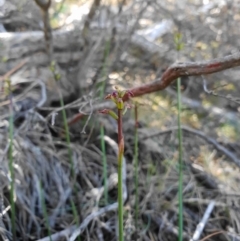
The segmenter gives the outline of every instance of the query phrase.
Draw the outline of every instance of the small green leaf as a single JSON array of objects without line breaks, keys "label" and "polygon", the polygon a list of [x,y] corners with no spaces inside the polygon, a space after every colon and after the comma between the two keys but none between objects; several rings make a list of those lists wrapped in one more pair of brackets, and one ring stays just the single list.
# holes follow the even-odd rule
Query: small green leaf
[{"label": "small green leaf", "polygon": [[52,61],[49,67],[52,72],[54,73],[55,71],[55,63],[56,62]]},{"label": "small green leaf", "polygon": [[105,114],[109,114],[111,116],[115,119],[118,120],[118,117],[116,113],[108,109],[102,109],[104,110],[100,110],[99,113]]},{"label": "small green leaf", "polygon": [[118,120],[118,117],[116,113],[110,110],[109,111],[109,115],[111,115],[111,117],[112,117],[117,120]]},{"label": "small green leaf", "polygon": [[182,34],[178,32],[179,33],[175,33],[174,36],[174,40],[175,46],[177,51],[181,51],[184,47],[184,45],[182,41]]},{"label": "small green leaf", "polygon": [[184,46],[184,43],[179,43],[176,47],[177,51],[179,51],[183,50]]},{"label": "small green leaf", "polygon": [[126,106],[123,111],[123,115],[125,115],[125,113],[126,113],[128,108]]},{"label": "small green leaf", "polygon": [[56,73],[55,76],[55,80],[58,81],[60,80],[61,76],[59,73]]}]

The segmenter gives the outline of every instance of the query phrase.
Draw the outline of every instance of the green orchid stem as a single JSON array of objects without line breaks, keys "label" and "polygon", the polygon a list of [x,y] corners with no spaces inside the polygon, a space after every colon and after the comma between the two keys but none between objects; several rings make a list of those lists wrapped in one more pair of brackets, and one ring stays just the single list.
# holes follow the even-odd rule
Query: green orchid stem
[{"label": "green orchid stem", "polygon": [[122,127],[122,114],[123,110],[122,109],[118,109],[118,146],[119,150],[118,157],[118,213],[119,237],[119,241],[124,241],[123,230],[123,197],[122,192],[123,194],[122,179],[122,166],[124,150],[124,141]]},{"label": "green orchid stem", "polygon": [[182,143],[182,138],[181,119],[181,80],[179,77],[177,80],[178,98],[178,133],[179,151],[179,183],[178,192],[179,210],[179,220],[178,218],[179,226],[179,239],[177,240],[182,241],[183,239],[183,161],[182,154],[183,150]]}]

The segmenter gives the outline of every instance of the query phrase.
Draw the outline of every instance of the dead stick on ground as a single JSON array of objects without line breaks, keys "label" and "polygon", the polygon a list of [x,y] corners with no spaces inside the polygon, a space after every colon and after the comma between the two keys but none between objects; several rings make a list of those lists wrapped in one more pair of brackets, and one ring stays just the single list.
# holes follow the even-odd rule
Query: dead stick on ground
[{"label": "dead stick on ground", "polygon": [[215,205],[215,201],[211,201],[208,206],[200,223],[198,224],[195,232],[192,239],[189,241],[198,241],[205,226],[210,216],[212,211],[213,211]]},{"label": "dead stick on ground", "polygon": [[[221,145],[215,140],[214,139],[207,136],[202,132],[191,128],[186,126],[181,126],[182,130],[193,134],[198,136],[205,140],[209,143],[213,145],[219,152],[221,152],[232,161],[239,167],[240,167],[240,161],[237,156],[236,156],[231,152]],[[168,129],[162,131],[156,132],[154,134],[143,137],[143,138],[140,139],[143,140],[150,138],[155,137],[159,135],[167,134],[172,132],[178,130],[178,128],[179,127],[175,126]]]}]

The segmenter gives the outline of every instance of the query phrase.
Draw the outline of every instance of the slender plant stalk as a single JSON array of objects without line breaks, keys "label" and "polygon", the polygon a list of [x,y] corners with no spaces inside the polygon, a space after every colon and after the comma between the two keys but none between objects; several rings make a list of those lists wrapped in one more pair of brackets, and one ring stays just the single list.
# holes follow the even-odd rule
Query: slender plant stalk
[{"label": "slender plant stalk", "polygon": [[67,118],[66,113],[64,106],[65,106],[64,103],[60,90],[58,89],[59,94],[60,98],[60,103],[62,110],[62,115],[64,123],[65,134],[66,136],[66,140],[68,147],[68,153],[70,161],[70,170],[71,176],[75,178],[75,174],[73,161],[72,154],[72,150],[70,146],[70,142],[69,127],[67,122]]},{"label": "slender plant stalk", "polygon": [[118,216],[119,234],[119,241],[123,241],[124,240],[123,229],[123,199],[122,192],[123,194],[122,179],[122,166],[124,150],[124,141],[122,127],[122,109],[118,109],[118,144],[119,148],[118,159]]},{"label": "slender plant stalk", "polygon": [[134,174],[135,192],[135,225],[136,231],[138,228],[138,107],[136,103],[135,105],[134,111],[135,117],[135,126],[134,143]]},{"label": "slender plant stalk", "polygon": [[[181,104],[181,80],[179,77],[177,80],[177,87],[178,105],[177,103],[178,111],[178,135],[179,155],[179,159],[178,163],[179,173],[179,178],[178,197],[178,202],[179,206],[178,208],[179,214],[178,221],[179,231],[179,235],[178,240],[181,241],[183,240],[183,160],[182,156],[183,151],[182,144],[182,137],[181,118],[182,107]],[[184,44],[182,41],[182,34],[179,32],[175,34],[174,39],[175,45],[178,52],[178,59],[179,57],[180,51],[184,48]]]},{"label": "slender plant stalk", "polygon": [[41,204],[43,208],[43,213],[46,224],[46,226],[48,230],[48,235],[50,239],[50,241],[52,241],[52,237],[51,232],[50,225],[48,217],[47,210],[44,197],[43,190],[41,182],[40,181],[39,186],[40,186]]},{"label": "slender plant stalk", "polygon": [[[60,103],[60,105],[62,109],[62,117],[63,117],[65,133],[66,141],[68,148],[68,153],[70,161],[70,175],[75,181],[76,176],[74,168],[74,164],[72,154],[72,150],[70,146],[70,142],[69,127],[68,125],[66,112],[64,107],[65,105],[63,99],[62,94],[58,86],[57,86],[57,90],[59,95]],[[71,201],[71,207],[74,217],[76,224],[79,225],[79,218],[77,214],[77,209],[75,204],[71,198],[70,203]],[[50,68],[53,74],[57,85],[58,80],[59,81],[61,77],[60,74],[57,73],[55,68],[55,64],[56,63],[52,62]],[[73,187],[73,191],[76,192],[76,187],[74,183]],[[78,237],[78,240],[80,241],[80,237]]]},{"label": "slender plant stalk", "polygon": [[[60,104],[62,108],[62,114],[64,123],[64,127],[66,136],[66,140],[68,148],[68,153],[70,161],[70,174],[73,178],[74,181],[76,177],[76,174],[74,168],[74,164],[72,154],[72,150],[70,146],[70,142],[69,127],[68,125],[66,112],[64,107],[65,105],[63,100],[62,95],[58,87],[58,90],[60,98]],[[79,217],[77,213],[77,209],[75,204],[71,198],[70,203],[71,201],[71,207],[74,217],[76,224],[79,225]],[[76,187],[74,183],[73,190],[75,193],[76,191]],[[78,240],[80,241],[80,237],[78,237]]]},{"label": "slender plant stalk", "polygon": [[101,142],[102,157],[103,163],[103,169],[104,185],[104,195],[105,205],[107,205],[108,201],[108,196],[107,179],[107,165],[106,150],[104,136],[104,128],[102,124],[100,128]]},{"label": "slender plant stalk", "polygon": [[13,240],[17,239],[16,238],[16,228],[15,221],[16,215],[15,217],[16,211],[15,211],[14,192],[14,183],[15,177],[14,173],[13,160],[13,132],[14,128],[13,111],[13,105],[12,96],[11,85],[10,80],[7,80],[9,96],[10,102],[9,109],[10,113],[9,124],[9,137],[10,141],[9,152],[9,167],[11,180],[10,187],[10,194],[11,212],[11,218],[12,230]]},{"label": "slender plant stalk", "polygon": [[179,226],[179,241],[182,241],[183,237],[183,164],[182,151],[183,153],[182,144],[182,138],[181,119],[181,80],[179,77],[177,80],[178,102],[178,133],[179,151],[179,181],[178,194],[179,212],[179,220],[178,218]]}]

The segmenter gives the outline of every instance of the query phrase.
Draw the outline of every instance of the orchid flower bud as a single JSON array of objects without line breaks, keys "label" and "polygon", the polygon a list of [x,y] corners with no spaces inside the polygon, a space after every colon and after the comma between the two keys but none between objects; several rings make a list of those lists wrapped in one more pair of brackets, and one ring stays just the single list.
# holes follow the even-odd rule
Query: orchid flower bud
[{"label": "orchid flower bud", "polygon": [[124,103],[122,99],[123,98],[118,98],[117,103],[117,107],[119,110],[123,110],[124,108]]}]

